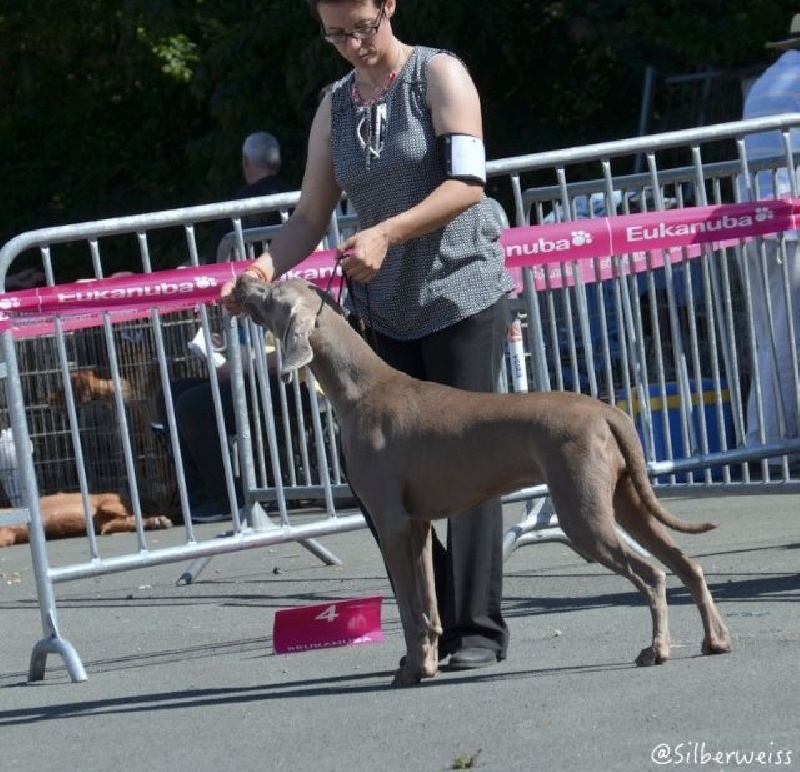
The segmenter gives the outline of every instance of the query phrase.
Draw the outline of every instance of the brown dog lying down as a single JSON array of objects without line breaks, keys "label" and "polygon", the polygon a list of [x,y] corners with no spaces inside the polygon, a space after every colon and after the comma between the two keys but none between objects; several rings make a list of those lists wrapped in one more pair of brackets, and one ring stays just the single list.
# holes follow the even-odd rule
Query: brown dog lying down
[{"label": "brown dog lying down", "polygon": [[[47,539],[53,539],[83,536],[86,532],[82,498],[80,493],[59,493],[41,497],[39,503],[45,532]],[[115,493],[89,494],[92,519],[95,533],[102,535],[124,532],[135,532],[135,517],[131,513],[120,495]],[[0,547],[28,543],[28,528],[23,525],[0,527]],[[172,527],[172,522],[167,516],[143,517],[143,526],[145,530],[163,529]]]},{"label": "brown dog lying down", "polygon": [[664,526],[686,533],[700,533],[715,527],[709,523],[684,523],[664,509],[651,487],[640,442],[631,419],[618,408],[581,394],[557,392],[521,394],[479,394],[413,379],[384,363],[352,328],[330,298],[298,278],[269,285],[244,273],[237,279],[233,295],[240,308],[280,339],[283,355],[282,375],[289,376],[292,368],[309,365],[334,407],[351,485],[372,516],[393,583],[408,650],[393,683],[409,685],[437,673],[437,639],[441,631],[434,584],[431,550],[431,520],[454,516],[487,499],[546,481],[562,529],[577,549],[632,582],[646,597],[652,617],[652,641],[636,658],[637,666],[663,664],[670,654],[665,573],[628,546],[615,530],[615,521],[675,573],[690,591],[703,623],[702,654],[730,652],[731,637],[711,597],[700,566],[681,552]]}]

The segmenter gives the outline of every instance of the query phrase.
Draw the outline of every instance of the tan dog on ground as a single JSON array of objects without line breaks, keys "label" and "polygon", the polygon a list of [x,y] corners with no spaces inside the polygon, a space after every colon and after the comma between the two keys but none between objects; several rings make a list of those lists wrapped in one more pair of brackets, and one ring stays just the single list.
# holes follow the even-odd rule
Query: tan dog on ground
[{"label": "tan dog on ground", "polygon": [[290,377],[292,369],[309,364],[335,409],[351,485],[373,518],[393,582],[408,652],[394,678],[395,685],[411,685],[437,673],[437,639],[441,632],[434,585],[431,550],[431,520],[456,516],[484,500],[543,482],[547,484],[561,527],[576,549],[630,580],[646,597],[652,614],[652,641],[635,659],[640,666],[664,663],[670,652],[665,573],[628,546],[614,528],[616,522],[682,579],[698,608],[704,626],[703,654],[730,652],[731,639],[710,594],[700,566],[682,554],[663,525],[689,534],[712,530],[713,524],[688,524],[663,509],[650,484],[639,438],[629,417],[617,408],[581,394],[557,392],[522,394],[478,394],[416,380],[386,365],[355,332],[329,297],[300,279],[268,284],[246,273],[240,276],[233,290],[233,301],[257,323],[272,331],[283,346],[283,376]]},{"label": "tan dog on ground", "polygon": [[[75,404],[84,404],[96,400],[112,400],[114,396],[114,384],[112,379],[99,377],[93,370],[83,370],[70,373],[70,378]],[[62,387],[49,394],[48,403],[51,408],[61,410],[66,408],[66,393]],[[124,402],[129,403],[131,396],[131,387],[126,379],[120,377],[120,388]]]},{"label": "tan dog on ground", "polygon": [[[153,433],[152,423],[158,412],[156,404],[160,391],[160,372],[158,362],[151,357],[149,348],[145,344],[123,339],[118,342],[119,389],[125,408],[129,435],[140,488],[139,493],[143,508],[177,515],[180,511],[175,507],[174,493],[177,489],[173,466]],[[104,491],[126,490],[121,428],[115,405],[115,384],[112,378],[99,376],[94,369],[82,369],[69,374],[74,401],[78,412],[78,424],[85,437],[84,454],[91,489]],[[48,395],[47,402],[52,410],[66,411],[66,388],[58,387]]]},{"label": "tan dog on ground", "polygon": [[[86,535],[86,521],[84,516],[83,501],[80,493],[59,493],[41,497],[39,502],[46,539],[54,539],[81,536]],[[101,535],[125,532],[134,532],[136,528],[135,517],[131,514],[122,497],[115,493],[89,494],[90,511],[95,533]],[[0,527],[0,547],[28,543],[28,528],[23,525]],[[159,516],[157,517],[144,517],[142,521],[145,530],[163,529],[173,527],[170,518]]]}]

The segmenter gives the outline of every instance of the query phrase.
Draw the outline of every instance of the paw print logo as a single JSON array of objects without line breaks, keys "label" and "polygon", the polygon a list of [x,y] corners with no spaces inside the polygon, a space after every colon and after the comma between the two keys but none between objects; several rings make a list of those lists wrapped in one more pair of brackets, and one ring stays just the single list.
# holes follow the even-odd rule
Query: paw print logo
[{"label": "paw print logo", "polygon": [[592,243],[592,235],[588,232],[581,230],[576,231],[571,231],[571,241],[574,246],[581,246]]},{"label": "paw print logo", "polygon": [[755,215],[755,220],[758,222],[763,222],[773,217],[773,212],[769,208],[763,207],[757,207]]},{"label": "paw print logo", "polygon": [[347,621],[347,626],[350,631],[356,631],[361,630],[365,628],[367,623],[366,617],[362,614],[357,614]]},{"label": "paw print logo", "polygon": [[212,288],[217,286],[217,282],[214,278],[206,276],[198,276],[195,281],[197,288],[202,289],[207,289]]},{"label": "paw print logo", "polygon": [[0,298],[0,309],[5,310],[13,310],[19,308],[21,304],[18,298],[7,298],[3,297],[5,298]]}]

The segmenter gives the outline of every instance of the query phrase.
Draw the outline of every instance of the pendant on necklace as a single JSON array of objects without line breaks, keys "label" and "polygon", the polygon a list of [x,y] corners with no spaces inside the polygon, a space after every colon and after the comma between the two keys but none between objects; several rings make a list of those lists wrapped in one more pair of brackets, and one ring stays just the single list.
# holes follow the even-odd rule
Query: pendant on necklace
[{"label": "pendant on necklace", "polygon": [[365,152],[366,168],[370,168],[372,158],[379,158],[383,149],[388,119],[388,112],[386,103],[382,102],[358,107],[358,118],[356,124],[356,136],[361,147]]}]

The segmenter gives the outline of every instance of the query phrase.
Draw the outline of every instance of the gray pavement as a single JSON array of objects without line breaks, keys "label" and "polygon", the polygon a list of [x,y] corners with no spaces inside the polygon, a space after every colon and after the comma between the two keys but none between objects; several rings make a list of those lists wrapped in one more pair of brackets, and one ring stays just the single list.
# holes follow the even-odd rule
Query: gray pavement
[{"label": "gray pavement", "polygon": [[[175,587],[182,564],[57,585],[61,633],[78,649],[90,677],[86,683],[71,684],[59,659],[50,656],[45,681],[26,685],[27,660],[41,629],[27,546],[0,550],[0,770],[286,770],[560,770],[728,769],[737,766],[734,754],[763,753],[763,757],[739,756],[744,768],[800,767],[800,523],[796,496],[759,496],[667,501],[669,508],[688,519],[717,521],[721,528],[701,536],[675,535],[684,550],[699,559],[735,642],[729,656],[700,657],[701,624],[685,590],[669,576],[673,659],[661,668],[637,669],[631,663],[651,632],[649,614],[632,585],[558,544],[525,546],[506,562],[504,608],[513,637],[508,661],[475,673],[443,673],[418,688],[396,691],[387,687],[403,646],[398,617],[377,551],[366,530],[321,540],[345,560],[342,568],[325,567],[298,545],[284,545],[215,558],[195,585]],[[271,653],[272,615],[282,607],[383,593],[385,643],[278,656]],[[53,564],[86,554],[82,539],[51,544]],[[519,519],[519,506],[505,509],[508,525]],[[183,533],[175,531],[156,535],[164,544]],[[200,531],[207,537],[217,528],[209,524]]]}]

